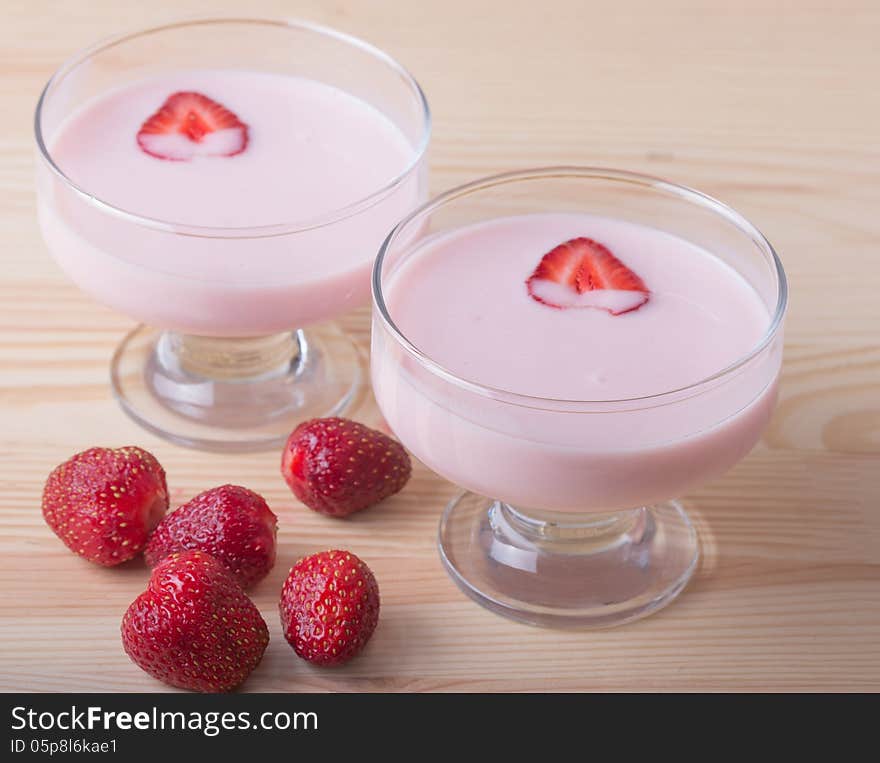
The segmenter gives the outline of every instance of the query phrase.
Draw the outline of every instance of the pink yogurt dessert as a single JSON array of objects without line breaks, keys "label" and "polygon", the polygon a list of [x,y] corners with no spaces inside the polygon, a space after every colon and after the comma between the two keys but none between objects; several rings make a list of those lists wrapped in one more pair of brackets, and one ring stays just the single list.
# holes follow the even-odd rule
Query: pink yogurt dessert
[{"label": "pink yogurt dessert", "polygon": [[[41,168],[40,218],[44,236],[58,262],[76,283],[100,301],[151,326],[207,336],[253,336],[300,327],[337,315],[368,300],[369,269],[376,250],[394,223],[424,197],[424,178],[417,150],[389,118],[365,102],[333,86],[308,79],[265,72],[230,70],[169,71],[86,100],[46,138],[55,165],[85,194],[73,192],[45,166]],[[174,119],[186,121],[197,140],[188,140]]]},{"label": "pink yogurt dessert", "polygon": [[408,448],[431,469],[467,489],[527,509],[566,512],[595,512],[633,508],[672,498],[735,464],[755,445],[774,408],[781,352],[762,354],[731,373],[691,388],[741,360],[761,341],[772,319],[763,301],[746,280],[718,257],[670,233],[621,220],[577,214],[544,213],[494,219],[428,238],[398,261],[383,285],[388,314],[399,331],[434,367],[434,373],[381,329],[373,329],[373,384],[378,402],[391,428]]}]

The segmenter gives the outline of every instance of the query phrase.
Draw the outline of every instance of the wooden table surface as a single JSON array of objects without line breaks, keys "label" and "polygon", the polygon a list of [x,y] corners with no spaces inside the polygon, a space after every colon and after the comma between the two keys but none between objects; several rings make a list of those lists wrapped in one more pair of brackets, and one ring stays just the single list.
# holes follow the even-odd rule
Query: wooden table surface
[{"label": "wooden table surface", "polygon": [[[53,466],[87,446],[137,444],[154,451],[166,468],[175,502],[221,482],[239,482],[263,493],[281,518],[279,563],[254,595],[270,626],[272,643],[246,690],[880,690],[880,118],[880,6],[875,2],[697,2],[693,0],[523,3],[452,0],[425,2],[162,0],[152,2],[4,0],[0,40],[0,240],[3,261],[0,294],[0,690],[163,690],[124,656],[118,634],[121,615],[146,582],[143,566],[106,570],[74,558],[50,532],[39,514],[42,483]],[[346,523],[320,517],[297,504],[280,479],[275,453],[230,457],[177,448],[138,429],[116,406],[108,385],[108,358],[131,321],[82,296],[51,261],[39,235],[34,204],[32,113],[41,86],[64,58],[98,38],[187,14],[299,15],[364,37],[402,60],[420,80],[434,109],[431,189],[436,192],[479,176],[515,168],[564,163],[605,165],[655,174],[702,189],[739,209],[769,237],[784,260],[792,285],[781,402],[762,444],[730,474],[685,496],[699,520],[705,557],[698,573],[679,601],[655,616],[615,630],[576,633],[534,629],[494,616],[462,596],[441,568],[435,547],[436,522],[453,487],[419,466],[404,493]],[[383,588],[383,621],[365,654],[340,670],[315,670],[296,658],[283,639],[275,610],[281,582],[295,558],[327,546],[346,546],[370,562]],[[367,347],[369,324],[365,308],[345,317],[344,324]],[[355,417],[373,423],[379,416],[367,393]]]}]

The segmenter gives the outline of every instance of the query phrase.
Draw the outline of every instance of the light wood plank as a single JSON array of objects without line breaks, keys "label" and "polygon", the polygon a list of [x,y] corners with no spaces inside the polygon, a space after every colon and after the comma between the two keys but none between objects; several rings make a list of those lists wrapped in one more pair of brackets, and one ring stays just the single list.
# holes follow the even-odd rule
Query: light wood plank
[{"label": "light wood plank", "polygon": [[[793,289],[780,406],[760,447],[731,473],[685,497],[698,519],[706,551],[701,570],[678,603],[649,619],[620,629],[583,634],[530,629],[491,615],[464,599],[442,571],[433,543],[439,510],[455,489],[419,465],[405,492],[344,524],[315,515],[296,503],[279,477],[276,455],[220,456],[179,449],[142,432],[117,409],[106,382],[108,357],[130,322],[80,295],[51,262],[39,237],[33,198],[31,111],[44,81],[65,57],[102,36],[209,7],[194,0],[168,2],[6,0],[0,35],[0,93],[6,119],[0,138],[0,231],[4,255],[0,289],[0,690],[164,690],[127,661],[118,639],[119,618],[147,575],[139,562],[108,572],[71,556],[45,527],[39,512],[41,484],[54,464],[87,445],[136,443],[153,450],[167,468],[175,502],[221,481],[241,482],[263,493],[281,517],[279,564],[254,595],[273,632],[266,659],[245,687],[249,690],[569,691],[584,690],[880,690],[880,326],[878,250],[880,239],[880,93],[876,86],[880,9],[876,2],[745,2],[729,5],[683,0],[529,4],[451,0],[421,3],[259,0],[246,8],[251,14],[298,14],[365,37],[403,60],[421,80],[433,106],[432,187],[437,191],[487,173],[546,164],[602,164],[644,171],[701,188],[735,206],[765,231],[784,259]],[[363,657],[336,671],[318,671],[297,660],[282,638],[276,612],[278,590],[289,565],[301,554],[338,544],[368,559],[382,586],[384,616]],[[367,347],[370,311],[361,308],[343,323]],[[379,415],[368,397],[355,416],[375,425]],[[242,12],[236,0],[216,0],[211,13]]]}]

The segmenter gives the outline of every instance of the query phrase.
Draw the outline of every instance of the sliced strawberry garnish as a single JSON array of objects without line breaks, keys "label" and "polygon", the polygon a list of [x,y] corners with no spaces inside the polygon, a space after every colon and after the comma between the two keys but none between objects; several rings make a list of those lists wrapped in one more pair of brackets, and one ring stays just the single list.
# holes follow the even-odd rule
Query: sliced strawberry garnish
[{"label": "sliced strawberry garnish", "polygon": [[537,302],[559,309],[591,307],[603,309],[613,315],[617,315],[636,310],[648,301],[650,293],[641,278],[614,256],[607,247],[589,238],[579,237],[559,245],[546,254],[526,282],[529,293]]},{"label": "sliced strawberry garnish", "polygon": [[171,95],[159,109],[143,123],[137,135],[137,143],[147,154],[161,159],[185,161],[195,156],[233,156],[244,151],[248,143],[248,127],[231,110],[198,92],[178,92]]}]

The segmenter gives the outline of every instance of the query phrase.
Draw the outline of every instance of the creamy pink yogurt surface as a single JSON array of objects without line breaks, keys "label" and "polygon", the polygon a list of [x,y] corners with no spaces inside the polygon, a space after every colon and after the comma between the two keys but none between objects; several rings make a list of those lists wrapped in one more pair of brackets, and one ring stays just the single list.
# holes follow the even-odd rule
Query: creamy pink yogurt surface
[{"label": "creamy pink yogurt surface", "polygon": [[[610,401],[655,395],[698,383],[738,361],[760,342],[771,320],[767,307],[750,285],[735,270],[699,247],[665,232],[619,220],[568,214],[542,214],[496,219],[427,240],[386,278],[385,295],[391,319],[418,350],[453,374],[469,381],[520,395],[576,401]],[[373,382],[378,401],[392,429],[411,450],[434,470],[464,487],[532,509],[579,511],[628,508],[671,497],[736,463],[755,444],[772,411],[781,349],[779,341],[729,377],[660,401],[584,404],[520,400],[516,405],[502,393],[476,394],[431,374],[378,327],[374,332]],[[583,235],[601,242],[646,283],[650,300],[636,311],[615,315],[596,307],[552,308],[531,298],[524,283],[545,253],[564,241]]]},{"label": "creamy pink yogurt surface", "polygon": [[[174,234],[182,226],[237,228],[305,223],[360,201],[390,184],[410,167],[417,150],[390,119],[366,103],[334,87],[307,79],[250,71],[194,70],[171,72],[115,89],[83,104],[49,136],[49,150],[57,165],[73,182],[103,202],[135,214],[169,222],[171,232],[143,226],[88,203],[46,170],[41,173],[40,213],[45,237],[59,262],[78,284],[106,303],[152,325],[214,335],[252,335],[296,327],[335,315],[367,299],[369,265],[388,229],[424,196],[424,179],[418,169],[368,207],[336,223],[282,236],[217,238]],[[168,161],[146,154],[135,141],[140,126],[173,92],[197,91],[229,108],[248,126],[248,148],[234,156],[195,156],[189,161]]]}]

